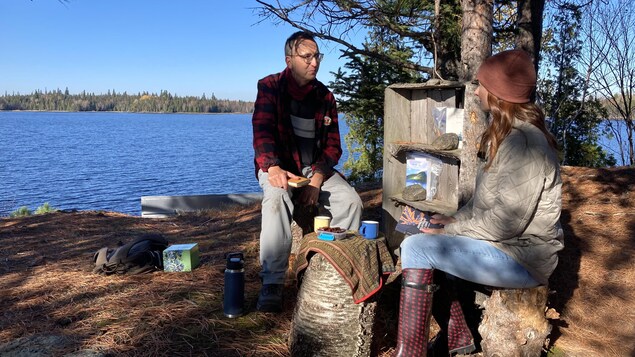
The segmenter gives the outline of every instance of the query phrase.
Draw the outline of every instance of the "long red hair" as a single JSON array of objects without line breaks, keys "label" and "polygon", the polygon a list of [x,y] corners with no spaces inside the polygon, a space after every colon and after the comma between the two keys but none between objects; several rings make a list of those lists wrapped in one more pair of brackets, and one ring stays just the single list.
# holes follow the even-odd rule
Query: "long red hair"
[{"label": "long red hair", "polygon": [[544,113],[540,107],[534,103],[525,103],[521,104],[508,102],[499,98],[488,92],[487,99],[489,105],[491,118],[489,125],[481,138],[479,150],[479,154],[487,158],[487,162],[484,169],[487,170],[491,165],[503,140],[510,134],[514,120],[517,119],[527,122],[535,126],[541,130],[545,136],[550,146],[557,151],[558,147],[557,141],[553,135],[546,129],[545,117]]}]

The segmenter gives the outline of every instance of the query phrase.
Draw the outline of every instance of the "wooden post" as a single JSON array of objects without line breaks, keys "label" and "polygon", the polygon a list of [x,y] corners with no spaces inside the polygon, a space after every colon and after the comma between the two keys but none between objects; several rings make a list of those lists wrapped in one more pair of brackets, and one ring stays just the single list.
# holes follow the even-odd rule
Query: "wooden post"
[{"label": "wooden post", "polygon": [[377,302],[374,300],[358,304],[354,303],[350,288],[341,276],[322,254],[316,253],[311,258],[302,280],[293,317],[289,342],[291,356],[298,357],[307,356],[352,357],[365,357],[370,356]]},{"label": "wooden post", "polygon": [[484,356],[499,357],[539,357],[551,331],[551,326],[546,318],[546,308],[548,289],[544,286],[528,289],[495,289],[489,298],[486,298],[483,304],[485,308],[478,330],[482,338],[481,345]]}]

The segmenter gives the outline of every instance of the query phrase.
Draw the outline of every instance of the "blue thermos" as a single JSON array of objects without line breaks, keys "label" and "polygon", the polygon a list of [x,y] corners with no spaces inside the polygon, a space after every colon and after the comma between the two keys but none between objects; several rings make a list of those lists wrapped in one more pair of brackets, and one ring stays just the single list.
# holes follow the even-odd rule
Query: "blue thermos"
[{"label": "blue thermos", "polygon": [[245,284],[244,261],[244,257],[242,252],[235,252],[226,254],[227,263],[224,275],[224,298],[223,302],[224,314],[226,317],[233,318],[241,316],[244,312],[244,288]]}]

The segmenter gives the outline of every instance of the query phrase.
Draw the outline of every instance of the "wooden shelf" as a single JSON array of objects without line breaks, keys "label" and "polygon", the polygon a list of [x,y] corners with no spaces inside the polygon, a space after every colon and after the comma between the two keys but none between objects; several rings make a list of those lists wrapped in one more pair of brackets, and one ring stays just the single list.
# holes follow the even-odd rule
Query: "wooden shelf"
[{"label": "wooden shelf", "polygon": [[428,201],[425,200],[421,201],[409,201],[404,199],[401,194],[397,194],[399,195],[390,196],[390,200],[394,201],[396,206],[401,205],[407,205],[417,209],[421,211],[426,211],[439,213],[450,216],[457,212],[457,207],[446,202],[436,200]]},{"label": "wooden shelf", "polygon": [[[384,93],[384,141],[382,199],[382,230],[386,235],[389,246],[397,248],[403,239],[403,234],[397,234],[396,227],[403,212],[403,206],[411,207],[422,211],[434,212],[452,216],[458,209],[459,196],[458,187],[462,150],[439,150],[431,145],[438,138],[435,120],[435,108],[463,108],[465,88],[464,83],[435,80],[431,80],[424,83],[399,83],[388,86]],[[434,200],[410,201],[403,198],[403,191],[405,187],[408,168],[408,154],[417,152],[438,158],[442,163],[438,178]]]},{"label": "wooden shelf", "polygon": [[394,89],[420,90],[425,89],[436,89],[440,90],[455,89],[462,90],[465,88],[465,84],[461,82],[457,81],[453,81],[435,80],[429,80],[424,83],[398,83],[390,85],[389,88]]},{"label": "wooden shelf", "polygon": [[396,158],[397,158],[400,153],[410,151],[415,151],[429,153],[438,156],[448,158],[454,160],[458,163],[460,159],[461,149],[449,150],[439,150],[433,147],[429,144],[424,144],[412,142],[392,142],[394,143],[389,143],[385,146],[387,153]]}]

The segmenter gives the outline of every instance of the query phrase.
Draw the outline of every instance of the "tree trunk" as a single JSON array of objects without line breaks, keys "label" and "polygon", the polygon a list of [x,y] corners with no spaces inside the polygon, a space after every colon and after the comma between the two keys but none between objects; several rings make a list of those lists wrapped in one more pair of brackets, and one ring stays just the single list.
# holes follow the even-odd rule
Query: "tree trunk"
[{"label": "tree trunk", "polygon": [[351,290],[344,280],[331,264],[321,254],[317,253],[312,256],[305,272],[299,292],[293,317],[289,342],[291,355],[295,357],[307,356],[350,357],[370,356],[377,302],[373,301],[356,304],[353,301]]},{"label": "tree trunk", "polygon": [[542,38],[542,21],[544,10],[545,0],[522,0],[517,3],[518,18],[517,23],[518,32],[515,39],[516,48],[524,50],[529,53],[534,60],[535,71],[538,72],[539,66],[539,56]]},{"label": "tree trunk", "polygon": [[517,3],[518,18],[517,16],[517,25],[518,31],[515,40],[516,48],[522,49],[528,52],[532,57],[536,58],[536,70],[538,70],[538,64],[537,55],[539,54],[542,40],[542,24],[545,2],[544,0],[522,0]]},{"label": "tree trunk", "polygon": [[492,22],[493,16],[493,2],[485,0],[462,0],[461,4],[463,12],[461,46],[461,57],[462,67],[460,71],[460,80],[465,83],[465,97],[464,108],[465,115],[463,133],[463,149],[461,155],[461,166],[459,178],[459,206],[461,206],[471,198],[474,190],[476,174],[478,167],[478,160],[477,155],[480,137],[487,125],[485,113],[481,110],[479,102],[474,93],[476,85],[472,84],[479,66],[491,53]]},{"label": "tree trunk", "polygon": [[527,289],[495,289],[490,297],[485,300],[483,304],[485,308],[478,330],[482,338],[481,345],[484,356],[499,357],[533,357],[540,356],[543,348],[551,331],[551,326],[545,316],[548,291],[547,287],[542,286],[537,288]]}]

